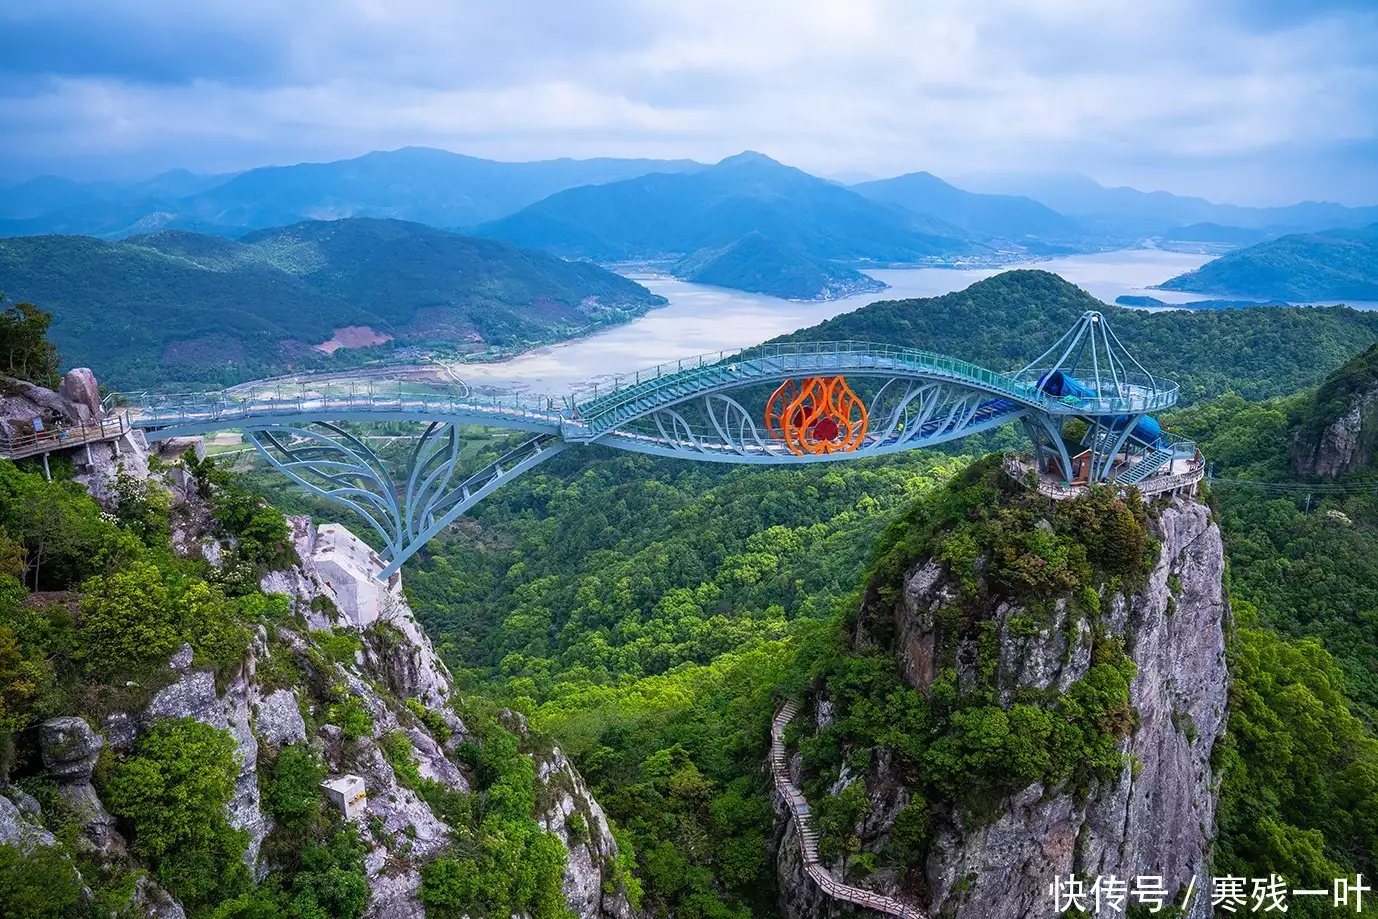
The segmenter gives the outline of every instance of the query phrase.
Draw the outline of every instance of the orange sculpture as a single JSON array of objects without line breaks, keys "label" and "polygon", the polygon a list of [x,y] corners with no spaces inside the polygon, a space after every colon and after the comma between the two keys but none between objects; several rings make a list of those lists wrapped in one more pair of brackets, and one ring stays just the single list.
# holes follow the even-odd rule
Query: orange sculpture
[{"label": "orange sculpture", "polygon": [[867,429],[867,414],[864,404],[848,385],[843,376],[786,380],[772,395],[766,405],[765,426],[771,435],[783,441],[794,455],[822,454],[855,451],[861,444]]}]

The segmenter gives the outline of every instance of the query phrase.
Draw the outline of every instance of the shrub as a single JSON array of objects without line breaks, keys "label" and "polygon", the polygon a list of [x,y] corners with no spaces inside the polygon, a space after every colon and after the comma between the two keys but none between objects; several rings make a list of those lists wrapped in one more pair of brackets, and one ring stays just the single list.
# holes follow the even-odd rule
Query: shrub
[{"label": "shrub", "polygon": [[176,648],[180,636],[171,618],[169,593],[158,568],[148,563],[136,563],[108,576],[93,578],[82,585],[83,595],[79,653],[92,673],[104,677],[139,671],[162,661]]},{"label": "shrub", "polygon": [[307,744],[300,742],[283,747],[273,765],[272,777],[265,787],[264,800],[267,811],[286,829],[293,832],[302,830],[311,823],[321,810],[323,794],[320,784],[326,776],[326,769]]},{"label": "shrub", "polygon": [[356,741],[370,734],[373,728],[373,717],[361,700],[352,695],[347,695],[342,701],[331,706],[328,715],[329,722],[341,728],[346,740]]},{"label": "shrub", "polygon": [[134,754],[115,766],[102,794],[109,811],[131,825],[133,850],[152,865],[161,884],[191,908],[210,903],[242,890],[248,879],[242,859],[247,843],[247,835],[228,826],[224,811],[234,792],[238,769],[235,745],[229,734],[187,718],[157,723],[142,737]]}]

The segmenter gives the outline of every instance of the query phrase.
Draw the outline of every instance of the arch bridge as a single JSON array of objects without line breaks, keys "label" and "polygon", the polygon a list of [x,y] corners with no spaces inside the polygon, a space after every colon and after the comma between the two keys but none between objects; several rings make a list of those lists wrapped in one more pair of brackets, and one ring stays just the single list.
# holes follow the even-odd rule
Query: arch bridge
[{"label": "arch bridge", "polygon": [[[1172,406],[1179,395],[1175,384],[1156,379],[1125,350],[1101,314],[1091,310],[1038,359],[1008,375],[932,352],[861,342],[777,343],[681,360],[612,379],[558,399],[476,394],[464,385],[414,382],[251,384],[222,392],[133,396],[133,423],[152,441],[239,428],[274,468],[319,496],[341,503],[360,515],[383,538],[386,578],[431,538],[497,487],[567,448],[591,444],[661,456],[722,463],[787,464],[843,461],[929,447],[1016,422],[1033,441],[1038,472],[1069,485],[1104,482],[1135,486],[1190,455],[1199,463],[1194,446],[1165,437],[1150,413]],[[475,473],[461,474],[462,428],[473,424],[531,433],[530,439]],[[396,476],[349,422],[409,422],[421,426],[403,473]],[[1079,439],[1064,437],[1073,418]]]}]

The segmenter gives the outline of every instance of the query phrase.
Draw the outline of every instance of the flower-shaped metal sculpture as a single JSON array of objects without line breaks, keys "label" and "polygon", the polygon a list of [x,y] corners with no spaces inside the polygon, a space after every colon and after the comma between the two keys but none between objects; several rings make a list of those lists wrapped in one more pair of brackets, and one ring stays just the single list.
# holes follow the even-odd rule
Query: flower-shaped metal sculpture
[{"label": "flower-shaped metal sculpture", "polygon": [[843,376],[788,379],[775,391],[767,402],[765,424],[771,435],[781,440],[794,455],[810,455],[853,452],[862,444],[867,428],[867,413],[864,403],[848,385]]}]

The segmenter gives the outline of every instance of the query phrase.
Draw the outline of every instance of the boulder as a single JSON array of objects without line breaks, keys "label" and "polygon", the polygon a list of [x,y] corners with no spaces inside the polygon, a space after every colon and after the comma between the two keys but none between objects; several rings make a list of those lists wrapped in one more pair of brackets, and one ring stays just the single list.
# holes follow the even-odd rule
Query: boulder
[{"label": "boulder", "polygon": [[91,420],[99,418],[101,410],[101,401],[97,381],[92,371],[88,368],[74,368],[66,373],[58,388],[58,395],[73,405],[79,415],[89,414]]},{"label": "boulder", "polygon": [[50,719],[40,726],[40,743],[43,762],[50,775],[59,783],[80,783],[89,782],[104,743],[102,738],[82,718],[71,716]]}]

